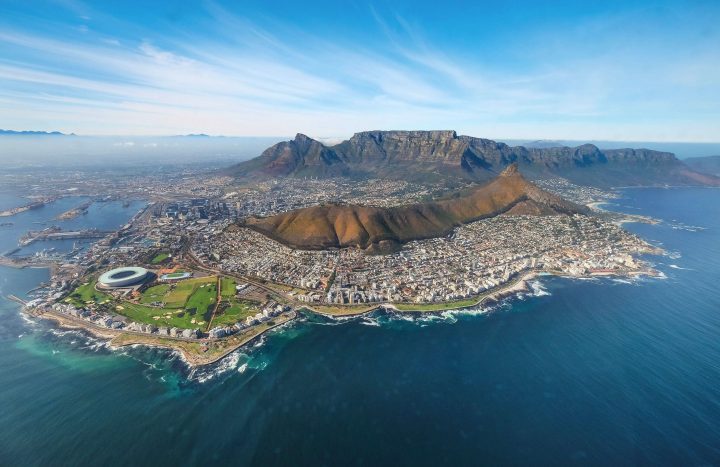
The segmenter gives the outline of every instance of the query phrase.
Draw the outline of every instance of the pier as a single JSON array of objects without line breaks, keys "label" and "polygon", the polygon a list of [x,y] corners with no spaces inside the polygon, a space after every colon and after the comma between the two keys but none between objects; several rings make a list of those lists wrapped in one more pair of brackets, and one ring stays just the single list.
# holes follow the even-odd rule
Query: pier
[{"label": "pier", "polygon": [[56,200],[58,197],[52,197],[32,202],[28,204],[21,206],[1,211],[0,212],[0,217],[8,217],[13,216],[17,214],[31,210],[40,208]]},{"label": "pier", "polygon": [[53,240],[83,239],[96,238],[102,238],[115,232],[111,231],[104,231],[96,229],[89,229],[74,231],[64,231],[57,229],[47,229],[39,232],[30,232],[21,238],[19,242],[20,246],[26,246],[36,241]]},{"label": "pier", "polygon": [[7,299],[15,302],[20,304],[24,306],[26,306],[28,302],[12,294],[11,294],[6,297]]},{"label": "pier", "polygon": [[86,214],[89,208],[96,200],[89,200],[76,207],[69,210],[61,214],[56,217],[57,220],[68,220],[73,219],[81,215]]}]

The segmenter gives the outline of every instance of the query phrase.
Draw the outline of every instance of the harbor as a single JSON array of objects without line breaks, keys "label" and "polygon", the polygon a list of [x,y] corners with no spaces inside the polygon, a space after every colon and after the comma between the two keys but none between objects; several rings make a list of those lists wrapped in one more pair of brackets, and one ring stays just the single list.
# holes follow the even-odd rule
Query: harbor
[{"label": "harbor", "polygon": [[38,201],[34,201],[30,203],[24,205],[1,211],[0,212],[0,217],[8,217],[28,211],[40,208],[56,200],[56,197],[52,197],[50,198],[46,198]]},{"label": "harbor", "polygon": [[70,231],[64,231],[58,227],[50,227],[41,231],[31,231],[22,236],[19,241],[19,245],[22,247],[27,246],[37,241],[57,240],[99,239],[115,232],[111,231],[101,230],[94,228]]}]

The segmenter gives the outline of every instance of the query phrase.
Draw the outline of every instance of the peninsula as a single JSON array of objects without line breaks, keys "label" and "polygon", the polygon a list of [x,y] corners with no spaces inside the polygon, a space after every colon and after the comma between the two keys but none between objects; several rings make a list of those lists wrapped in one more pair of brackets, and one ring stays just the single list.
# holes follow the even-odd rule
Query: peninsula
[{"label": "peninsula", "polygon": [[[348,317],[384,309],[400,313],[432,313],[486,305],[528,288],[527,282],[542,274],[581,277],[605,275],[632,276],[657,273],[637,255],[662,252],[624,229],[612,214],[587,207],[611,198],[614,194],[555,176],[539,177],[529,160],[506,157],[507,147],[495,145],[500,155],[497,163],[487,164],[478,158],[477,148],[493,146],[489,141],[456,136],[453,132],[367,132],[331,149],[305,136],[273,147],[251,162],[243,164],[245,175],[208,174],[166,185],[147,181],[160,191],[149,204],[118,231],[61,231],[54,227],[20,236],[19,250],[34,241],[92,236],[99,239],[84,254],[64,258],[56,254],[7,259],[17,265],[57,263],[45,294],[25,304],[30,313],[110,339],[113,346],[140,344],[176,349],[190,365],[208,364],[306,312]],[[373,149],[381,148],[388,168],[407,167],[407,179],[347,176],[299,177],[309,165],[355,167],[348,154],[377,168],[379,153]],[[640,151],[611,157],[641,166],[666,167],[669,174],[679,168],[671,156]],[[143,182],[135,179],[114,188],[114,193],[143,188]],[[59,216],[73,218],[86,208],[84,204]],[[582,157],[575,154],[561,166],[576,166]],[[107,191],[82,193],[93,199],[107,197]],[[443,177],[416,177],[435,171]],[[467,178],[467,170],[483,176]]]}]

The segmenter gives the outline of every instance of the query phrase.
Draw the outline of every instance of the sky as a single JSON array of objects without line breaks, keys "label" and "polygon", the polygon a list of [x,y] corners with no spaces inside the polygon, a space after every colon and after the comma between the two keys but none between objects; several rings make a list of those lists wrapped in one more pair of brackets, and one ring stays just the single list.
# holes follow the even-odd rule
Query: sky
[{"label": "sky", "polygon": [[298,132],[321,138],[345,138],[360,130],[453,129],[460,133],[489,138],[720,142],[720,5],[719,1],[477,1],[473,2],[431,1],[238,1],[166,2],[152,1],[0,0],[0,128],[72,132],[87,135],[166,135],[196,133],[241,136],[293,135]]}]

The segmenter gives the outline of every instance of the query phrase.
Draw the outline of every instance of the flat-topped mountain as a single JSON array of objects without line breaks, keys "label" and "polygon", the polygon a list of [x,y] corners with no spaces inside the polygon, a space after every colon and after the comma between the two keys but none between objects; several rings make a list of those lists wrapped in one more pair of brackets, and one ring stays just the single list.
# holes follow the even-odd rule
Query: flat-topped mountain
[{"label": "flat-topped mountain", "polygon": [[502,214],[544,215],[586,213],[588,208],[567,201],[538,187],[525,179],[519,172],[516,164],[512,164],[492,181],[476,188],[466,195],[424,203],[387,208],[333,204],[310,207],[263,218],[251,218],[245,221],[244,225],[291,247],[302,249],[320,249],[356,246],[378,252],[393,250],[400,244],[415,240],[438,237],[448,235],[456,227],[465,223]]},{"label": "flat-topped mountain", "polygon": [[263,152],[259,157],[228,168],[227,173],[244,178],[297,177],[330,177],[334,176],[396,178],[418,181],[433,181],[457,179],[483,181],[491,179],[512,163],[517,163],[525,174],[531,178],[550,176],[562,176],[578,183],[603,186],[652,185],[720,185],[720,178],[700,174],[678,160],[672,153],[641,149],[622,149],[602,150],[590,144],[573,147],[514,147],[487,139],[458,135],[453,131],[368,131],[355,134],[349,139],[331,147],[299,133],[294,139],[276,144]]}]

